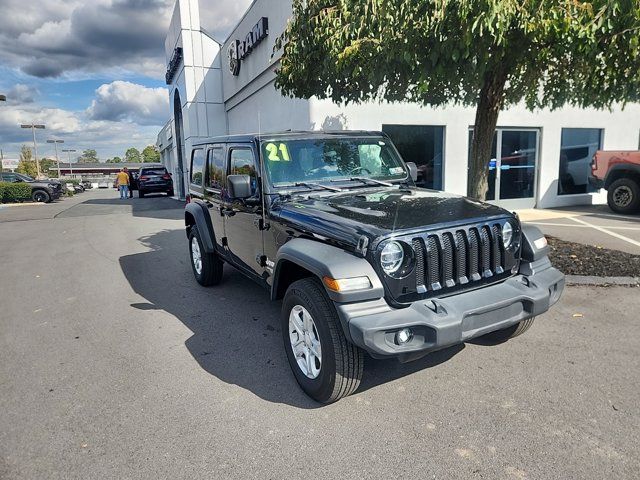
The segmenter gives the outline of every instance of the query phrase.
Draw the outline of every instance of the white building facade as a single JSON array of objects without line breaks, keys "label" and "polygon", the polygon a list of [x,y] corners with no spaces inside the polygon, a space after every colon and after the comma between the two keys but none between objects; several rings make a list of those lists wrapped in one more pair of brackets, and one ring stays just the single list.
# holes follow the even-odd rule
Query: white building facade
[{"label": "white building facade", "polygon": [[[225,42],[214,40],[200,20],[206,18],[207,0],[177,0],[170,28],[165,44],[172,117],[157,137],[162,159],[176,179],[176,192],[184,198],[189,165],[188,153],[196,140],[218,135],[293,130],[330,130],[343,129],[383,131],[393,140],[406,161],[414,161],[419,167],[419,185],[466,195],[470,139],[475,113],[473,108],[458,107],[432,108],[409,103],[371,103],[344,106],[325,100],[314,99],[306,100],[283,97],[274,85],[278,54],[273,53],[275,40],[283,31],[292,12],[290,0],[255,0]],[[567,107],[554,111],[544,110],[531,112],[520,106],[507,109],[500,114],[491,163],[489,199],[507,208],[541,208],[606,202],[605,191],[593,191],[587,182],[593,153],[598,149],[635,150],[640,146],[640,105],[633,105],[611,111]]]}]

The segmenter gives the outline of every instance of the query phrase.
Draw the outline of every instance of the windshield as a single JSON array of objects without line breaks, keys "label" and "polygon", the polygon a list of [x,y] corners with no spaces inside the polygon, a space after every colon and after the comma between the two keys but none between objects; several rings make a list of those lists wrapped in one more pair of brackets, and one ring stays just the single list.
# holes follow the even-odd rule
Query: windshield
[{"label": "windshield", "polygon": [[293,140],[283,139],[262,141],[261,148],[267,174],[272,186],[291,186],[297,183],[314,182],[348,181],[355,177],[383,180],[403,180],[408,176],[402,161],[388,140],[381,137],[297,139]]},{"label": "windshield", "polygon": [[28,175],[24,174],[17,174],[17,177],[23,180],[24,181],[30,182],[34,182],[35,180],[34,178]]}]

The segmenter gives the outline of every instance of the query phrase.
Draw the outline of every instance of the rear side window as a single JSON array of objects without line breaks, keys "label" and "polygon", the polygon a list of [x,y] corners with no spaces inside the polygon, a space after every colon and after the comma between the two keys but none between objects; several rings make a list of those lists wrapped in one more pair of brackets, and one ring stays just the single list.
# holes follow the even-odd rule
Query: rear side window
[{"label": "rear side window", "polygon": [[223,189],[225,175],[224,154],[224,148],[216,147],[208,151],[208,174],[207,187],[212,189],[221,190]]},{"label": "rear side window", "polygon": [[195,149],[192,154],[191,167],[191,179],[190,177],[191,184],[198,186],[203,186],[203,170],[205,158],[203,149]]}]

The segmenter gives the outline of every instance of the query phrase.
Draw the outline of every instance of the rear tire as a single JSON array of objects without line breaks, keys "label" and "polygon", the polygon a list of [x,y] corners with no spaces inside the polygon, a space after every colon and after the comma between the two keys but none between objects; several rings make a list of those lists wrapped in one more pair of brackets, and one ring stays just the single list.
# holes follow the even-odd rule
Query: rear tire
[{"label": "rear tire", "polygon": [[[362,350],[347,341],[334,306],[328,297],[325,290],[316,278],[305,278],[290,285],[285,295],[282,308],[281,323],[285,349],[290,366],[297,382],[305,393],[320,403],[332,403],[355,392],[359,386],[363,375],[364,356]],[[320,359],[315,355],[314,350],[320,352]],[[294,343],[298,354],[294,354]],[[301,336],[300,327],[304,327]],[[311,354],[311,362],[307,361]]]},{"label": "rear tire", "polygon": [[49,203],[51,200],[49,193],[43,190],[35,190],[32,194],[32,199],[34,202],[41,203]]},{"label": "rear tire", "polygon": [[222,279],[223,271],[223,263],[216,253],[209,253],[205,251],[197,227],[193,226],[190,231],[189,238],[189,250],[191,259],[191,263],[194,275],[199,284],[206,287],[220,284]]},{"label": "rear tire", "polygon": [[139,190],[139,198],[144,198],[144,194],[145,195],[143,191]]},{"label": "rear tire", "polygon": [[174,196],[174,191],[173,189],[167,192],[167,196],[172,197]]},{"label": "rear tire", "polygon": [[502,343],[510,339],[518,336],[530,329],[536,317],[532,317],[509,327],[489,333],[479,338],[488,343]]},{"label": "rear tire", "polygon": [[635,213],[640,210],[640,185],[632,179],[628,178],[621,178],[616,180],[608,187],[607,198],[608,204],[611,210],[617,213],[624,214]]}]

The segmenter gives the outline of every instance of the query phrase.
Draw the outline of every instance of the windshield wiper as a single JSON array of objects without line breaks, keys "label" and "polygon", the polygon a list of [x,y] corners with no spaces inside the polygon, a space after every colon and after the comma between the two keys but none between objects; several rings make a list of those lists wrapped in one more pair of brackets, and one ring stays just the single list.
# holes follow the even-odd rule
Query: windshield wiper
[{"label": "windshield wiper", "polygon": [[331,182],[348,181],[359,181],[359,182],[372,184],[390,187],[395,186],[391,183],[366,177],[351,177],[347,179],[332,179]]},{"label": "windshield wiper", "polygon": [[297,182],[290,184],[286,184],[276,185],[279,187],[289,188],[294,187],[305,187],[311,189],[322,189],[331,191],[336,192],[342,192],[343,189],[338,188],[320,184],[319,183],[303,182]]}]

